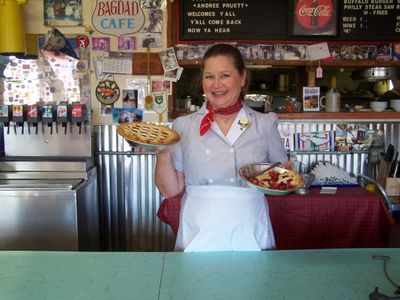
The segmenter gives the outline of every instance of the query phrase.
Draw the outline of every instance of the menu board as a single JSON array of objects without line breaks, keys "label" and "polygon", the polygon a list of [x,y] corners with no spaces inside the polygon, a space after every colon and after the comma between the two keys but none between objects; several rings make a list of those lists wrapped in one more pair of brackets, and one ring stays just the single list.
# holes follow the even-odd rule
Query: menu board
[{"label": "menu board", "polygon": [[[178,42],[203,41],[242,41],[291,40],[295,41],[308,40],[317,40],[324,36],[324,40],[371,40],[400,40],[400,0],[342,0],[338,1],[328,0],[234,0],[230,1],[224,0],[178,0],[179,10]],[[305,12],[309,16],[319,13],[320,19],[325,7],[332,7],[334,11],[331,29],[328,35],[313,31],[297,34],[294,29],[296,25],[294,21],[298,7],[308,7]]]},{"label": "menu board", "polygon": [[288,1],[264,0],[220,1],[210,0],[206,1],[192,0],[180,0],[180,19],[179,38],[181,41],[220,40],[261,40],[271,38],[285,38],[288,31]]},{"label": "menu board", "polygon": [[340,25],[339,34],[343,39],[354,38],[370,39],[374,40],[377,39],[400,38],[400,0],[365,0],[361,1],[353,0],[346,0],[342,1],[339,1],[341,14],[339,23]]}]

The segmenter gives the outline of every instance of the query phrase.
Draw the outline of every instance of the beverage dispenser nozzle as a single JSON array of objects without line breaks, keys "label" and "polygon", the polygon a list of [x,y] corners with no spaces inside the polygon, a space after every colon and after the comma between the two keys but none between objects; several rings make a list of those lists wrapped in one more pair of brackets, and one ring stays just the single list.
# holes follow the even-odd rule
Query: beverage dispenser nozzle
[{"label": "beverage dispenser nozzle", "polygon": [[12,120],[14,123],[14,131],[16,135],[17,133],[17,126],[22,128],[21,130],[21,134],[24,134],[24,121],[26,120],[25,115],[26,117],[26,107],[25,105],[17,104],[12,106]]},{"label": "beverage dispenser nozzle", "polygon": [[[82,122],[84,122],[86,126],[86,124],[87,120],[86,114],[87,116],[87,110],[85,105],[79,104],[72,104],[71,107],[71,122],[76,123],[79,129],[79,134],[81,134],[82,126]],[[86,127],[85,126],[85,131],[86,129]]]},{"label": "beverage dispenser nozzle", "polygon": [[12,105],[0,105],[0,122],[3,123],[4,126],[7,127],[7,134],[11,133],[10,132],[10,123],[12,112]]},{"label": "beverage dispenser nozzle", "polygon": [[68,106],[65,104],[61,104],[57,106],[56,119],[57,123],[56,127],[57,131],[58,134],[58,123],[61,123],[63,128],[64,128],[64,133],[66,136],[67,132],[68,113]]},{"label": "beverage dispenser nozzle", "polygon": [[44,123],[47,123],[47,126],[50,127],[50,132],[51,136],[53,133],[53,129],[54,115],[53,106],[51,105],[44,105],[41,110],[42,112],[42,118],[41,116],[42,125],[42,127]]},{"label": "beverage dispenser nozzle", "polygon": [[27,108],[27,116],[28,130],[28,134],[30,134],[31,133],[30,128],[31,128],[31,124],[35,129],[35,133],[37,136],[38,132],[38,124],[39,120],[38,107],[35,103],[34,105],[28,105]]}]

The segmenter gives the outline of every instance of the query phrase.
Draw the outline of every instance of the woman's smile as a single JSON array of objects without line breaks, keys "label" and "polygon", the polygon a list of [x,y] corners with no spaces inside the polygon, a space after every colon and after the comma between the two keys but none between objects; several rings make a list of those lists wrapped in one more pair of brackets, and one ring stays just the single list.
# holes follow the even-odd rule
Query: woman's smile
[{"label": "woman's smile", "polygon": [[242,88],[245,82],[246,74],[241,75],[235,67],[232,58],[224,56],[215,56],[207,59],[204,64],[203,81],[203,90],[207,97],[207,99],[214,108],[218,108],[227,107],[237,102],[240,96]]}]

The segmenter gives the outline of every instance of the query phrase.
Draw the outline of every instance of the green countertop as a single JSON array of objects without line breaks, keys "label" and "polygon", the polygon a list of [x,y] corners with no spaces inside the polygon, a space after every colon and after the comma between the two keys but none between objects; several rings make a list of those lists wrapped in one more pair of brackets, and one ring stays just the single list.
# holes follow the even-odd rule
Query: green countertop
[{"label": "green countertop", "polygon": [[318,299],[368,299],[368,295],[378,286],[381,293],[392,296],[395,288],[384,275],[382,260],[373,260],[372,255],[386,255],[392,258],[387,263],[387,271],[393,281],[400,285],[400,249],[381,249],[370,249],[299,250],[287,251],[191,253],[170,252],[166,253],[142,252],[52,252],[30,251],[0,251],[0,299],[58,299],[185,299]]}]

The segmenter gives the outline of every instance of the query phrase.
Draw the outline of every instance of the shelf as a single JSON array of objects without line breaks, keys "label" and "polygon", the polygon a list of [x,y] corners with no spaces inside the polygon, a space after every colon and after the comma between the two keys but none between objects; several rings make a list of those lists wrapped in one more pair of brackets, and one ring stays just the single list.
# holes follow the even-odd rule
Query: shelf
[{"label": "shelf", "polygon": [[[394,112],[390,111],[384,112],[374,112],[337,112],[333,113],[323,112],[310,112],[288,113],[277,113],[279,120],[284,121],[306,121],[304,120],[313,121],[323,120],[326,121],[359,121],[364,120],[367,122],[373,121],[394,122],[400,122],[400,112]],[[170,112],[170,121],[180,116],[186,115],[192,112]]]},{"label": "shelf", "polygon": [[[250,64],[246,64],[248,68],[257,67],[281,66],[288,67],[297,67],[301,66],[308,67],[315,67],[319,65],[327,67],[387,67],[400,67],[400,61],[392,61],[370,60],[335,60],[330,60],[313,61],[303,60],[258,60],[254,61]],[[195,59],[191,60],[179,60],[179,64],[184,67],[194,67],[201,66],[202,60],[200,59]]]},{"label": "shelf", "polygon": [[277,113],[280,120],[363,120],[367,121],[376,120],[381,120],[387,122],[393,121],[400,122],[400,112],[394,112],[390,111],[386,112],[336,112],[332,113],[326,112],[311,112],[289,113]]}]

